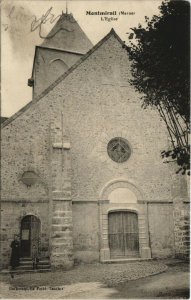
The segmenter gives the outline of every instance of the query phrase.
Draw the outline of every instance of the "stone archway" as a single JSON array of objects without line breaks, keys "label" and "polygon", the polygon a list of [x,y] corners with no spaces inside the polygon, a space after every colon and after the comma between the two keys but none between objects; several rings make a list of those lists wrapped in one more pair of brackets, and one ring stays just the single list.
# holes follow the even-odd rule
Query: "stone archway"
[{"label": "stone archway", "polygon": [[136,196],[137,200],[138,201],[143,199],[143,192],[135,186],[136,185],[132,183],[126,179],[122,178],[118,179],[116,179],[108,182],[102,189],[100,195],[100,200],[107,200],[110,193],[115,190],[120,188],[121,189],[127,189]]},{"label": "stone archway", "polygon": [[[129,244],[124,247],[128,248],[125,250],[126,252],[125,255],[121,255],[122,259],[132,258],[133,257],[145,258],[147,259],[151,257],[149,242],[148,227],[147,211],[147,207],[143,201],[143,195],[140,191],[135,185],[124,179],[118,179],[108,182],[103,188],[100,194],[99,208],[100,226],[100,243],[101,247],[100,252],[100,257],[101,261],[108,261],[113,259],[115,255],[113,256],[114,251],[113,251],[110,234],[117,234],[117,237],[121,239],[121,242],[124,246],[126,242],[122,241],[122,237],[125,238],[129,239]],[[136,250],[136,251],[126,251],[127,249],[131,249],[130,242],[130,230],[126,225],[131,226],[131,222],[136,230],[136,239],[133,241],[134,245],[131,250]],[[109,216],[111,216],[111,212],[116,218],[116,229],[114,225],[110,225]],[[120,251],[119,245],[117,245],[119,254],[123,252],[122,247]],[[124,221],[122,223],[120,215],[123,215]],[[110,228],[113,232],[109,232]],[[120,233],[122,236],[120,238]],[[129,212],[129,215],[126,213]]]}]

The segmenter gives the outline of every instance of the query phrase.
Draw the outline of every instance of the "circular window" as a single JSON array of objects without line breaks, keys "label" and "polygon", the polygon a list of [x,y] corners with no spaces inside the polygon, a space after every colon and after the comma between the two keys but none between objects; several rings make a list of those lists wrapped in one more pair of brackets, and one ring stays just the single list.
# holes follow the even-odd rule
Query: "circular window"
[{"label": "circular window", "polygon": [[114,161],[120,163],[127,161],[131,154],[131,150],[128,143],[125,139],[120,137],[115,137],[117,138],[114,138],[108,143],[107,150],[109,157]]}]

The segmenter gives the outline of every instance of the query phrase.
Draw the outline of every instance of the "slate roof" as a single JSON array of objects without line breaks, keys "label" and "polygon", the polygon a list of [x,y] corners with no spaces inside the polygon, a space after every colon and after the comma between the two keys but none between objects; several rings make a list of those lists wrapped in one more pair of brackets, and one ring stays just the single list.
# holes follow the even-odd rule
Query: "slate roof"
[{"label": "slate roof", "polygon": [[70,14],[62,13],[62,14],[57,22],[45,39],[41,45],[42,46],[50,48],[55,48],[64,50],[73,51],[85,54],[93,45],[89,39],[83,31],[77,22],[74,18],[72,14]]}]

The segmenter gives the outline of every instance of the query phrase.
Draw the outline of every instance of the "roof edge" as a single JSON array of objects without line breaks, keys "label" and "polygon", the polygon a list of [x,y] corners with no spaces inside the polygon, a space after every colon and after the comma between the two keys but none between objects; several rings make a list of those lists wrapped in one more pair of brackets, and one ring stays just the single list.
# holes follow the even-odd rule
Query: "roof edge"
[{"label": "roof edge", "polygon": [[124,45],[124,43],[118,35],[113,28],[112,28],[108,34],[104,37],[94,46],[83,56],[73,65],[63,74],[46,89],[38,96],[28,103],[13,115],[1,125],[1,128],[3,128],[13,121],[14,120],[23,113],[31,106],[34,104],[35,104],[42,98],[46,95],[64,79],[71,73],[83,62],[96,50],[106,41],[110,38],[110,36],[114,35],[114,37],[118,40],[121,45]]},{"label": "roof edge", "polygon": [[61,52],[65,52],[73,54],[81,55],[85,55],[86,53],[87,52],[84,53],[70,50],[66,49],[62,49],[60,48],[48,47],[39,45],[35,47],[40,48],[48,50],[53,50]]},{"label": "roof edge", "polygon": [[33,101],[32,100],[29,102],[14,114],[1,124],[1,128],[3,128],[10,123],[24,112],[30,107]]}]

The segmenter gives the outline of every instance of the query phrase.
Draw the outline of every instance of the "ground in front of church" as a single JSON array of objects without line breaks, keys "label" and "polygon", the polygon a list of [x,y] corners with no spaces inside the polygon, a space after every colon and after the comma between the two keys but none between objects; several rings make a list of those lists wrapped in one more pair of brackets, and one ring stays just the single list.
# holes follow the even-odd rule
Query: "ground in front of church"
[{"label": "ground in front of church", "polygon": [[24,298],[59,299],[57,298],[74,299],[121,299],[166,298],[176,299],[185,298],[189,298],[189,266],[186,262],[178,260],[159,260],[155,261],[135,262],[120,264],[83,264],[76,266],[71,271],[58,271],[43,273],[34,273],[16,274],[12,279],[9,274],[5,275],[1,275],[1,297],[19,299]]}]

